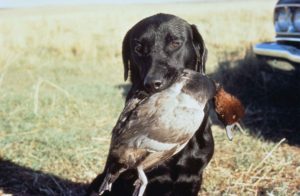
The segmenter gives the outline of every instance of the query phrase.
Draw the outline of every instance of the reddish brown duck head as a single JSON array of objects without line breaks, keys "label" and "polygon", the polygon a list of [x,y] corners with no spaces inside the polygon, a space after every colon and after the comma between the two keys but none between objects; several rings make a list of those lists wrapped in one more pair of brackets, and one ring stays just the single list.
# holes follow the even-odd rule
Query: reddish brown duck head
[{"label": "reddish brown duck head", "polygon": [[214,98],[215,105],[215,109],[218,117],[220,121],[224,124],[226,128],[226,132],[229,139],[230,140],[232,140],[233,136],[231,131],[235,125],[237,125],[239,120],[244,116],[245,112],[244,107],[240,101],[239,99],[225,91],[221,86],[217,85],[217,92]]}]

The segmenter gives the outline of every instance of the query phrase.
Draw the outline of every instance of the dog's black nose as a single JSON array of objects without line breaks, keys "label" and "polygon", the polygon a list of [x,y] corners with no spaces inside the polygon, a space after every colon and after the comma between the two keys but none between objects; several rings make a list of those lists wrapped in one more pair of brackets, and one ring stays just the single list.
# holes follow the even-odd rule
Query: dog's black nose
[{"label": "dog's black nose", "polygon": [[150,78],[150,80],[146,80],[144,83],[145,88],[150,91],[157,91],[161,89],[163,82],[161,80],[155,79],[151,80]]},{"label": "dog's black nose", "polygon": [[153,85],[154,89],[160,89],[160,88],[162,85],[162,81],[158,80],[154,80],[156,81],[153,81],[152,87]]}]

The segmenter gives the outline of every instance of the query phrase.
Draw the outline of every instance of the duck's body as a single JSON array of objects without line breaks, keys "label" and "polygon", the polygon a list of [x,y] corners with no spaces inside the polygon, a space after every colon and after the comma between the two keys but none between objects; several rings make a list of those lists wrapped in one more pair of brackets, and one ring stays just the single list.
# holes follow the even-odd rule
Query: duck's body
[{"label": "duck's body", "polygon": [[204,109],[208,101],[214,97],[216,90],[214,82],[205,76],[193,71],[188,70],[184,70],[173,84],[168,88],[149,97],[135,97],[128,101],[113,131],[112,136],[110,149],[106,165],[107,172],[106,177],[100,189],[100,193],[106,190],[109,190],[111,185],[122,172],[128,169],[137,168],[140,181],[137,181],[135,195],[141,196],[146,188],[147,180],[143,170],[150,169],[170,158],[182,149],[193,136],[200,126],[204,117]]}]

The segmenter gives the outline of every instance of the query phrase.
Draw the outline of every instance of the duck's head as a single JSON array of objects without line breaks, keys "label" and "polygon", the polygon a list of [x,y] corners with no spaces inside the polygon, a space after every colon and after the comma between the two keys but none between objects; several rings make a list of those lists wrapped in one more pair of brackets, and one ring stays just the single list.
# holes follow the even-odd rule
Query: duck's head
[{"label": "duck's head", "polygon": [[223,87],[218,86],[217,88],[217,92],[214,98],[215,109],[218,117],[221,122],[225,125],[228,138],[232,141],[232,135],[231,130],[234,126],[245,114],[245,110],[240,100],[231,94],[225,91]]}]

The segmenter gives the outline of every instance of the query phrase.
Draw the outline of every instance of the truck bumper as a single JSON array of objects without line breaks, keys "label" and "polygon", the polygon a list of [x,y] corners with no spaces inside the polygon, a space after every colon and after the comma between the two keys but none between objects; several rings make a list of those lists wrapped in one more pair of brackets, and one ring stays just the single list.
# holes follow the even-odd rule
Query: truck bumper
[{"label": "truck bumper", "polygon": [[260,43],[253,46],[253,50],[256,55],[266,56],[276,58],[281,58],[286,59],[292,62],[299,63],[300,63],[300,50],[295,47],[287,45],[274,42],[268,42],[264,43]]}]

